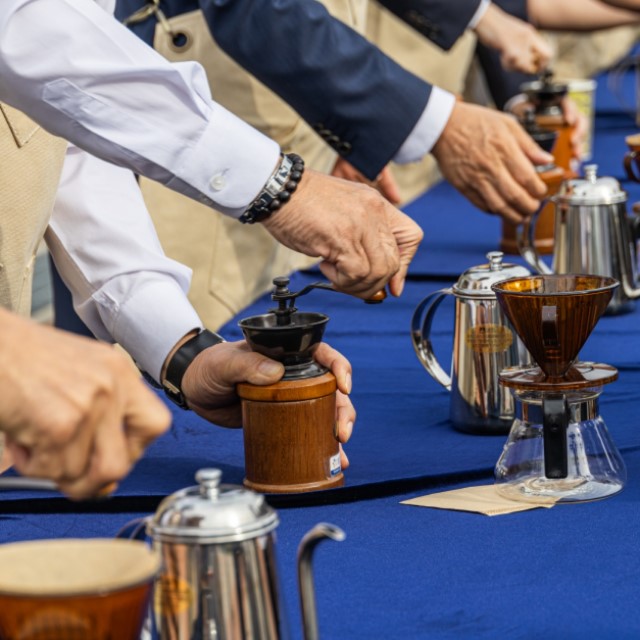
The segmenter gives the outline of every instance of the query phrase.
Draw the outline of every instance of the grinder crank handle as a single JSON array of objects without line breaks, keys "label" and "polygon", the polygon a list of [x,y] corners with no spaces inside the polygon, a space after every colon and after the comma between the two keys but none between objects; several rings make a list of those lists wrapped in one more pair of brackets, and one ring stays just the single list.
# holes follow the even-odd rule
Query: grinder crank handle
[{"label": "grinder crank handle", "polygon": [[[312,283],[304,287],[299,292],[291,292],[288,288],[290,280],[287,276],[274,278],[273,282],[275,289],[271,296],[274,301],[287,300],[293,300],[298,297],[305,295],[314,289],[322,289],[339,293],[346,293],[334,287],[333,283],[325,282],[318,282]],[[377,304],[382,302],[387,298],[386,289],[382,289],[363,301],[368,304]]]},{"label": "grinder crank handle", "polygon": [[[345,293],[338,289],[331,283],[317,282],[319,283],[313,283],[302,289],[297,295],[302,295],[307,292],[307,288],[319,288],[340,293]],[[385,289],[381,289],[370,297],[362,300],[365,304],[378,304],[384,301],[387,297],[387,293]]]}]

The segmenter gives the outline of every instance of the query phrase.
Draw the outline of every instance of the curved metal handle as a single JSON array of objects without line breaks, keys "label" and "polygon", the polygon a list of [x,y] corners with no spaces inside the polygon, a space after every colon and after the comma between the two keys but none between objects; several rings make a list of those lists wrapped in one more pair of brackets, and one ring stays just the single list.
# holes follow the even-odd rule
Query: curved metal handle
[{"label": "curved metal handle", "polygon": [[147,541],[146,528],[147,523],[151,520],[151,516],[144,516],[129,521],[121,527],[121,529],[116,533],[115,537],[121,539],[137,540],[142,541]]},{"label": "curved metal handle", "polygon": [[[448,390],[451,391],[451,378],[442,367],[436,358],[430,338],[430,334],[433,318],[436,310],[446,295],[454,293],[450,287],[435,292],[427,296],[416,308],[413,315],[411,333],[413,345],[417,355],[426,370],[434,379]],[[423,312],[425,315],[422,321]]]},{"label": "curved metal handle", "polygon": [[316,546],[325,539],[331,539],[335,541],[343,541],[346,537],[344,531],[337,526],[327,523],[319,523],[304,536],[299,545],[297,555],[299,588],[303,625],[303,636],[305,640],[318,640],[319,636],[314,584],[313,579],[312,559]]},{"label": "curved metal handle", "polygon": [[[640,237],[640,215],[630,216],[613,216],[620,268],[620,283],[622,291],[627,298],[634,300],[640,298],[640,289],[636,280],[633,266],[631,262],[637,260],[636,245]],[[633,248],[628,244],[632,242]]]},{"label": "curved metal handle", "polygon": [[516,238],[518,249],[522,257],[532,269],[541,274],[552,274],[553,270],[543,261],[535,248],[535,228],[539,215],[549,201],[548,197],[541,202],[538,209],[535,213],[516,228]]},{"label": "curved metal handle", "polygon": [[635,182],[640,182],[640,178],[634,169],[640,155],[637,150],[630,150],[625,154],[624,159],[624,165],[625,171],[629,179]]}]

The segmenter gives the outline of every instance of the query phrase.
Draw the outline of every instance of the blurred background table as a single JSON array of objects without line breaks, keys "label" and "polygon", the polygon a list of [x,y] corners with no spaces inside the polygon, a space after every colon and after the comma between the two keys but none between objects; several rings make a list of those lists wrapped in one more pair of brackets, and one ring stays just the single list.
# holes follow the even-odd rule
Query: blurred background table
[{"label": "blurred background table", "polygon": [[[610,363],[620,369],[620,380],[604,389],[601,406],[603,416],[628,465],[629,481],[624,493],[602,502],[535,510],[496,518],[400,505],[400,501],[421,494],[473,484],[488,484],[505,438],[471,436],[453,431],[448,419],[448,393],[426,374],[413,352],[409,331],[412,310],[426,294],[453,283],[464,269],[485,262],[486,253],[496,249],[500,235],[500,220],[478,212],[448,185],[443,183],[405,208],[423,227],[426,237],[412,266],[403,297],[372,307],[346,297],[318,291],[300,300],[300,308],[329,314],[326,340],[350,358],[354,371],[353,400],[358,411],[357,424],[347,450],[351,463],[344,488],[300,497],[279,497],[272,502],[280,511],[279,552],[284,591],[294,639],[301,636],[295,579],[295,547],[305,531],[318,521],[331,521],[347,531],[346,542],[321,546],[316,557],[316,585],[322,637],[331,639],[424,638],[578,638],[640,637],[640,555],[637,550],[640,527],[640,309],[624,316],[603,318],[581,354],[582,358]],[[100,503],[74,504],[53,493],[4,491],[0,501],[0,542],[51,537],[113,536],[129,519],[152,512],[163,496],[194,483],[194,472],[203,467],[221,467],[225,483],[243,482],[242,432],[216,428],[190,413],[175,409],[173,429],[152,447],[114,497]],[[637,132],[633,116],[623,111],[603,76],[599,78],[594,162],[600,166],[599,174],[616,177],[629,193],[629,206],[640,198],[640,185],[628,181],[622,167],[626,135]],[[435,348],[443,364],[450,361],[453,304],[437,314],[433,332]],[[265,312],[271,305],[266,295],[239,317]],[[319,278],[316,272],[294,275],[292,289]],[[235,319],[221,332],[229,339],[241,337]],[[622,80],[623,91],[636,85],[630,72]]]}]

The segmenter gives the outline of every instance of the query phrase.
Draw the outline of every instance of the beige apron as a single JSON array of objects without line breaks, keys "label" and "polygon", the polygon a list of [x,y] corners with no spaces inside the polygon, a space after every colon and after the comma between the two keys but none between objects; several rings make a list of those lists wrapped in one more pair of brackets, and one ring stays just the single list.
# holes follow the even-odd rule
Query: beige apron
[{"label": "beige apron", "polygon": [[[383,8],[376,2],[369,2],[366,34],[369,40],[402,66],[424,80],[457,95],[462,95],[466,78],[475,50],[475,35],[470,31],[466,32],[448,52],[442,50],[397,17]],[[391,170],[398,184],[403,201],[413,199],[441,180],[441,176],[434,158],[429,154],[421,162],[401,166],[392,163]]]},{"label": "beige apron", "polygon": [[[314,264],[316,260],[290,250],[276,242],[261,225],[244,225],[223,215],[212,213],[211,209],[171,191],[152,181],[141,179],[141,187],[166,255],[192,268],[193,275],[189,298],[207,327],[216,329],[270,288],[273,278]],[[304,157],[307,167],[329,174],[335,164],[336,154],[305,122],[295,111],[225,54],[213,40],[201,12],[195,11],[168,20],[172,31],[188,36],[188,45],[176,48],[163,25],[157,24],[154,42],[155,49],[171,61],[197,60],[205,68],[215,100],[247,122],[278,142],[285,152],[294,151]],[[339,18],[350,24],[364,27],[367,0],[327,0],[323,3]]]},{"label": "beige apron", "polygon": [[52,136],[40,128],[22,113],[4,104],[0,104],[0,209],[0,305],[23,315],[30,315],[33,270],[38,247],[48,223],[54,201],[67,143],[63,140]]},{"label": "beige apron", "polygon": [[[67,143],[46,133],[22,113],[4,104],[0,104],[0,303],[3,307],[26,316],[30,315],[33,271],[37,249],[48,223],[54,201]],[[0,434],[0,471],[5,467],[2,458],[2,434]]]}]

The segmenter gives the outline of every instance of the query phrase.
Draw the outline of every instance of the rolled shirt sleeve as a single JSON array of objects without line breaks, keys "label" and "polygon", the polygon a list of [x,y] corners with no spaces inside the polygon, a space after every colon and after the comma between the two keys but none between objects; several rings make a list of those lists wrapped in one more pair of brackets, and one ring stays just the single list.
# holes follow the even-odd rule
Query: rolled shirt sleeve
[{"label": "rolled shirt sleeve", "polygon": [[239,217],[265,184],[277,163],[280,148],[276,143],[249,126],[212,100],[203,69],[196,63],[169,63],[104,11],[114,3],[102,1],[104,8],[89,0],[3,0],[0,4],[0,99],[25,112],[45,128],[97,156],[158,181],[171,188],[234,217]]}]

